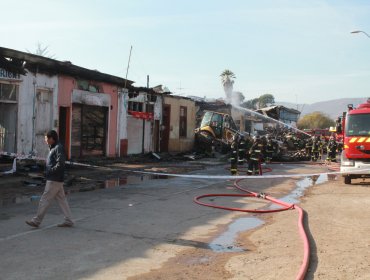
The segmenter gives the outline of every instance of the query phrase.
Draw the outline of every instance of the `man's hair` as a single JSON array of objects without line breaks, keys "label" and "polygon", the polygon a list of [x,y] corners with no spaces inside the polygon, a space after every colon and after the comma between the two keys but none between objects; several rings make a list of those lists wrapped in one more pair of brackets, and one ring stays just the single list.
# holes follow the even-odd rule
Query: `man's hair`
[{"label": "man's hair", "polygon": [[47,138],[53,138],[55,142],[58,142],[58,135],[56,131],[54,130],[49,130],[46,134]]}]

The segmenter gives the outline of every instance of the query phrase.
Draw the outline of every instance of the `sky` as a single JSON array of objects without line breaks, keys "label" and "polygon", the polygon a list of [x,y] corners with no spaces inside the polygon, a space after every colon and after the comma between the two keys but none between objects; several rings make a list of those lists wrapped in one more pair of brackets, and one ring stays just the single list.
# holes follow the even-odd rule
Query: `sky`
[{"label": "sky", "polygon": [[247,100],[267,93],[275,95],[275,100],[296,103],[311,103],[338,98],[370,96],[370,38],[363,33],[351,34],[355,29],[370,33],[370,1],[314,0],[231,0],[227,1],[211,0],[155,0],[139,0],[135,1],[121,0],[26,0],[10,1],[0,0],[2,12],[0,19],[0,46],[22,51],[35,50],[38,43],[48,47],[49,53],[59,60],[67,60],[76,65],[125,78],[131,45],[132,54],[127,78],[134,81],[136,86],[145,86],[149,74],[151,87],[162,84],[176,94],[186,96],[191,95],[212,98],[225,97],[220,77],[223,70],[228,69],[235,73],[234,90],[242,92]]}]

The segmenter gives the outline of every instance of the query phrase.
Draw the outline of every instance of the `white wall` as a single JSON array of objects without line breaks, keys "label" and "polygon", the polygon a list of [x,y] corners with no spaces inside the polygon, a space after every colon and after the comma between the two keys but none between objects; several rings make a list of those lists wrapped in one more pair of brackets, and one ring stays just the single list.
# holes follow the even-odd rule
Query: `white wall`
[{"label": "white wall", "polygon": [[[143,125],[143,121],[142,119],[134,118],[133,116],[129,115],[127,117],[127,125],[128,147],[128,154],[137,154],[142,153],[142,139]],[[144,151],[145,153],[150,152],[152,135],[151,132],[151,122],[149,121],[145,121],[145,132]]]},{"label": "white wall", "polygon": [[[50,116],[45,116],[45,122],[50,123],[50,129],[58,129],[54,126],[59,117],[57,98],[58,84],[58,76],[48,76],[44,74],[35,74],[28,72],[26,76],[21,75],[22,82],[21,82],[19,87],[18,108],[18,118],[17,141],[17,153],[28,154],[32,151],[33,125],[33,120],[34,100],[35,92],[38,88],[44,90],[50,90],[52,97],[52,107]],[[40,152],[36,155],[43,157],[47,155],[43,149],[39,148]],[[46,144],[44,149],[47,149]]]}]

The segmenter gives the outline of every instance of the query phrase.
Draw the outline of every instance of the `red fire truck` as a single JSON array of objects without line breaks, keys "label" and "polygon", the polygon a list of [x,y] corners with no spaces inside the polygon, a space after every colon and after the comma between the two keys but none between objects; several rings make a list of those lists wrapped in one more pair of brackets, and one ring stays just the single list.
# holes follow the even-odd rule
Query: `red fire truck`
[{"label": "red fire truck", "polygon": [[[343,174],[345,184],[351,184],[351,179],[360,178],[370,178],[370,97],[366,103],[361,104],[356,108],[350,105],[348,107],[348,111],[342,119],[342,126],[339,130],[337,127],[337,134],[343,133],[344,149],[341,155],[341,165],[340,169]],[[348,172],[352,172],[354,171],[357,173],[345,173]]]}]

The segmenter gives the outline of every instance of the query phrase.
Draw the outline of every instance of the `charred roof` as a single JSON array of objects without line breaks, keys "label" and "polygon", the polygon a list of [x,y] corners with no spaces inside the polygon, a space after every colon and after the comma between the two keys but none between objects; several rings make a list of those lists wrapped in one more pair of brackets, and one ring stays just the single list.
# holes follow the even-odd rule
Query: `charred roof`
[{"label": "charred roof", "polygon": [[[84,79],[109,83],[124,87],[126,80],[122,78],[108,74],[74,65],[69,61],[61,61],[50,58],[11,49],[0,47],[0,67],[1,67],[13,72],[25,75],[27,70],[34,73],[42,73],[50,75],[62,74]],[[127,86],[131,86],[134,82],[130,80],[127,80]]]}]

